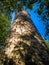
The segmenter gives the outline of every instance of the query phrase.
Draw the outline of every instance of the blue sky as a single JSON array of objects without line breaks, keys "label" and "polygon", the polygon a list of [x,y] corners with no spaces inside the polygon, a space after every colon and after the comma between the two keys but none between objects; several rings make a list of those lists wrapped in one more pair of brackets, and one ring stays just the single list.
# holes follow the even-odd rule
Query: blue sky
[{"label": "blue sky", "polygon": [[[35,11],[38,5],[36,6],[32,9],[33,10],[27,9],[27,10],[29,13],[32,20],[34,24],[38,30],[42,37],[45,37],[45,27],[44,23],[43,23],[41,18],[37,16],[39,15],[36,13],[34,13],[34,9]],[[15,15],[15,13],[12,14],[12,19],[11,24],[13,22]],[[49,40],[49,36],[48,36],[45,38]]]},{"label": "blue sky", "polygon": [[44,30],[45,31],[44,29],[44,25],[39,18],[37,13],[33,13],[35,12],[32,10],[28,10],[28,12],[32,15],[30,16],[34,24],[42,36],[44,36],[44,32],[45,34]]}]

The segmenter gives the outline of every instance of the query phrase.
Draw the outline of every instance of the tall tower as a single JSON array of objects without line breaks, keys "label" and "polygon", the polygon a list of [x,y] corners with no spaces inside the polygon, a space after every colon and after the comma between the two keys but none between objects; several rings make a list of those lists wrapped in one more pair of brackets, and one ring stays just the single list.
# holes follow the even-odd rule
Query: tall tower
[{"label": "tall tower", "polygon": [[[34,24],[33,23],[33,22],[30,17],[29,13],[27,11],[23,10],[23,11],[18,12],[16,17],[15,18],[15,19],[12,25],[11,26],[9,33],[9,35],[8,35],[6,40],[5,43],[6,44],[4,48],[4,53],[8,59],[9,61],[8,63],[7,61],[8,64],[9,65],[49,65],[48,62],[49,64],[49,55],[48,50],[45,44],[44,42],[43,44],[43,40],[41,36],[37,30]],[[6,65],[6,61],[8,60],[5,59],[4,64],[5,65]]]}]

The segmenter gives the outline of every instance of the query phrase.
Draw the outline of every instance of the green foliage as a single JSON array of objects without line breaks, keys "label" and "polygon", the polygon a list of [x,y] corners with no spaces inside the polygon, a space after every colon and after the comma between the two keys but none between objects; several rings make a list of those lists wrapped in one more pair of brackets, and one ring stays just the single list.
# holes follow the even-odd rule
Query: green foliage
[{"label": "green foliage", "polygon": [[45,36],[48,36],[49,34],[49,0],[39,0],[38,4],[39,3],[40,4],[38,10],[37,8],[37,13],[38,13],[42,20],[45,25],[45,31],[46,29]]},{"label": "green foliage", "polygon": [[[8,14],[14,11],[19,11],[23,9],[23,6],[25,6],[29,8],[32,8],[32,5],[36,2],[38,1],[36,0],[23,0],[25,1],[21,0],[2,0],[4,1],[1,0],[0,3],[0,10],[5,13],[5,11],[7,15]],[[7,14],[7,12],[8,12],[8,13]]]},{"label": "green foliage", "polygon": [[[49,0],[43,0],[45,1],[40,0],[42,1],[39,0],[40,4],[40,8],[38,9],[43,9],[43,10],[41,13],[42,14],[44,12],[44,15],[45,13],[49,18]],[[48,10],[46,11],[45,12],[44,11],[45,10]],[[44,9],[44,6],[46,8]]]},{"label": "green foliage", "polygon": [[49,48],[49,40],[45,40],[45,42],[48,48]]},{"label": "green foliage", "polygon": [[38,9],[38,13],[40,16],[43,11],[42,8],[40,8]]},{"label": "green foliage", "polygon": [[9,21],[10,23],[10,19],[8,19],[2,12],[2,15],[0,17],[0,44],[4,43],[5,39],[7,35],[7,33],[10,25]]},{"label": "green foliage", "polygon": [[43,41],[46,45],[48,49],[49,47],[49,40],[45,40],[43,37]]},{"label": "green foliage", "polygon": [[[7,16],[10,16],[10,13],[14,11],[16,11],[16,12],[21,10],[23,10],[23,6],[25,6],[26,8],[32,9],[35,6],[33,5],[34,3],[38,2],[38,4],[40,3],[40,6],[38,10],[38,14],[42,14],[44,12],[44,14],[46,14],[49,17],[49,0],[44,0],[43,2],[42,0],[4,0],[2,1],[2,0],[0,0],[0,11],[4,12]],[[44,9],[44,7],[47,7]],[[46,12],[45,10],[47,10]],[[44,9],[44,10],[43,9]],[[45,12],[44,11],[45,11]],[[8,12],[8,13],[7,13]]]}]

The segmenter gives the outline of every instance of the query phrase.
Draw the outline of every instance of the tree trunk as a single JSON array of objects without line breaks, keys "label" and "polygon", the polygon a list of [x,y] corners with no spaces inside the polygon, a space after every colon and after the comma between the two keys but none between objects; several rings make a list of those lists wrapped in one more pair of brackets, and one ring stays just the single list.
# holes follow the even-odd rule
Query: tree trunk
[{"label": "tree trunk", "polygon": [[9,36],[8,34],[7,38],[5,42],[5,45],[1,53],[2,58],[4,55],[4,58],[0,60],[3,60],[3,65],[49,65],[49,53],[47,48],[44,42],[43,41],[42,37],[41,36],[34,25],[32,20],[30,18],[29,14],[25,11],[20,11],[22,12],[18,12],[16,17],[15,18],[15,19],[12,25],[11,26],[9,33]]}]

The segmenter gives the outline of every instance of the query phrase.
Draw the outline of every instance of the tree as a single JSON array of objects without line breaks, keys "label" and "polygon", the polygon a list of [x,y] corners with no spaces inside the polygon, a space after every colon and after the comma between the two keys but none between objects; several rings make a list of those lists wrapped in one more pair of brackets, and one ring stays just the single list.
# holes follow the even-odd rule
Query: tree
[{"label": "tree", "polygon": [[[9,30],[10,26],[11,17],[11,13],[14,11],[15,12],[17,12],[23,9],[23,6],[26,6],[28,4],[29,6],[28,2],[29,4],[29,0],[27,3],[27,0],[23,1],[24,0],[12,0],[14,1],[10,0],[2,0],[4,1],[0,0],[0,45],[2,45],[5,41],[5,39]],[[35,1],[36,1],[37,0],[35,0]],[[34,1],[33,0],[33,2],[34,2]],[[8,12],[8,13],[7,14],[7,12]]]},{"label": "tree", "polygon": [[49,52],[47,47],[43,41],[42,37],[41,36],[38,32],[36,28],[32,22],[32,20],[31,20],[29,15],[28,12],[27,12],[23,10],[19,12],[18,12],[16,17],[15,18],[14,22],[13,23],[11,26],[9,33],[9,34],[6,39],[5,41],[5,45],[2,51],[1,52],[1,56],[0,60],[2,60],[3,64],[4,65],[48,65],[49,63]]},{"label": "tree", "polygon": [[[2,13],[5,14],[5,17],[8,20],[8,18],[11,18],[11,12],[15,11],[14,12],[17,12],[27,8],[32,9],[34,7],[34,5],[36,5],[35,3],[36,3],[41,5],[39,5],[39,8],[37,8],[37,11],[39,15],[41,16],[42,20],[44,20],[44,24],[47,26],[45,27],[46,28],[46,35],[49,35],[49,22],[48,21],[49,21],[49,0],[45,0],[43,1],[43,0],[14,0],[12,1],[12,0],[0,0],[0,12],[2,14]],[[2,22],[2,19],[1,19]],[[4,33],[2,34],[3,35]],[[2,36],[2,37],[4,37]],[[8,13],[7,12],[8,12]],[[11,19],[10,19],[11,20]],[[2,24],[1,25],[2,25]],[[4,29],[4,28],[3,28]],[[3,32],[3,31],[2,32]],[[6,33],[6,32],[5,32]],[[4,36],[5,36],[5,35]],[[1,38],[0,38],[1,39]],[[3,39],[3,38],[2,38]],[[0,42],[1,43],[1,42]]]}]

